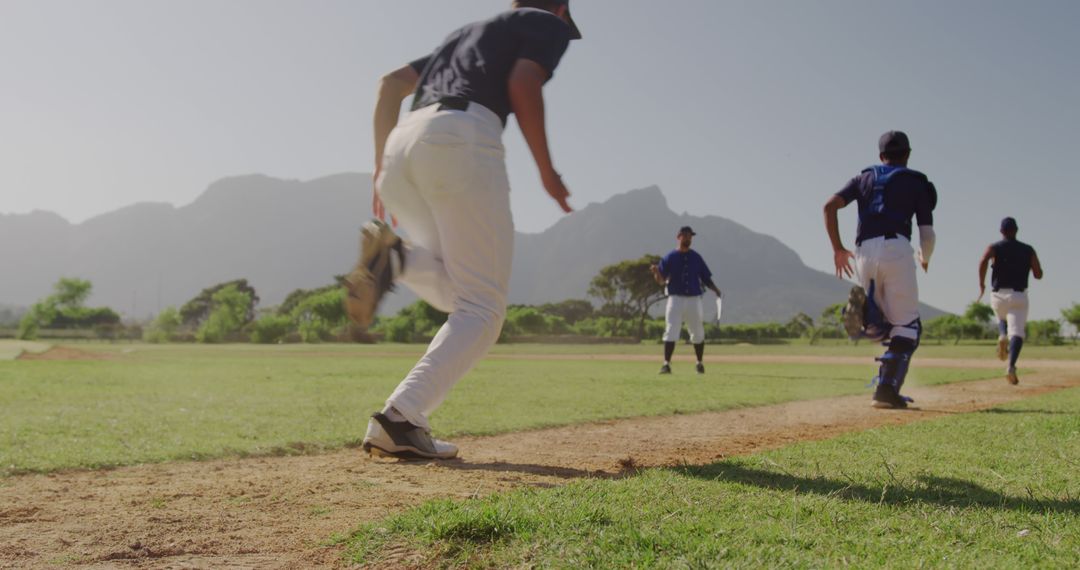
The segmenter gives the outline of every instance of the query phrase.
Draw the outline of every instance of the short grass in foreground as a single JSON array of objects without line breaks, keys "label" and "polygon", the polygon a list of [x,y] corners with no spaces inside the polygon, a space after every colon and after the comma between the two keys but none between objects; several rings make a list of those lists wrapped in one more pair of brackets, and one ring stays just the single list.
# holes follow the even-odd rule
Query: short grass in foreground
[{"label": "short grass in foreground", "polygon": [[405,546],[428,558],[423,565],[436,566],[598,568],[647,567],[672,568],[729,567],[914,567],[1077,568],[1080,558],[1080,388],[982,412],[860,433],[826,441],[799,444],[767,453],[703,466],[650,470],[619,480],[584,480],[556,489],[526,490],[461,502],[438,500],[362,529],[348,541],[352,559],[377,565],[385,545]]},{"label": "short grass in foreground", "polygon": [[[368,415],[377,409],[414,362],[413,357],[368,355],[354,351],[300,350],[294,347],[129,347],[102,361],[0,361],[0,475],[71,468],[94,468],[137,463],[244,455],[295,453],[357,444],[362,437]],[[657,377],[655,363],[541,359],[509,360],[491,359],[481,363],[458,387],[432,420],[438,435],[487,434],[606,419],[703,411],[869,392],[865,385],[876,369],[872,366],[843,366],[778,364],[715,365],[700,377],[688,366],[677,367],[675,376]],[[913,371],[912,384],[930,384],[993,377],[993,371],[917,369]]]}]

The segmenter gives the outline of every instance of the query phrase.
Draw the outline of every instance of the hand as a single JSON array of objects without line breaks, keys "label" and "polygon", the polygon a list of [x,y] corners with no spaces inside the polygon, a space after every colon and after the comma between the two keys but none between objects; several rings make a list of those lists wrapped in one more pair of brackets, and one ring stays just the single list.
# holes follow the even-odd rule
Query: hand
[{"label": "hand", "polygon": [[929,262],[924,259],[922,250],[919,250],[917,257],[920,265],[924,269],[924,273],[928,272],[928,266]]},{"label": "hand", "polygon": [[559,205],[565,214],[573,211],[572,207],[568,204],[567,199],[571,194],[563,182],[560,175],[553,170],[543,174],[541,178],[544,187],[547,192]]},{"label": "hand", "polygon": [[841,249],[834,251],[834,262],[837,278],[852,277],[854,273],[853,269],[851,265],[851,260],[856,256],[852,252],[846,249]]}]

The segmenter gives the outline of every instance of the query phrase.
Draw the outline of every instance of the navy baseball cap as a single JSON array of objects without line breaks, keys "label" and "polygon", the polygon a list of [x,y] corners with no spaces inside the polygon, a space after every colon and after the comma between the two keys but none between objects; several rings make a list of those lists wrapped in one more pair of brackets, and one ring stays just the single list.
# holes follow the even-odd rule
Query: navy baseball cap
[{"label": "navy baseball cap", "polygon": [[692,229],[690,226],[682,226],[679,230],[678,234],[676,235],[688,234],[692,236],[696,235],[696,234]]},{"label": "navy baseball cap", "polygon": [[1001,231],[1014,231],[1018,230],[1018,226],[1016,220],[1012,217],[1007,217],[1002,220],[1000,228]]},{"label": "navy baseball cap", "polygon": [[571,39],[582,39],[582,35],[578,27],[572,18],[569,11],[569,0],[552,0],[557,4],[566,5],[567,9],[566,18],[567,16],[568,23],[571,29]]},{"label": "navy baseball cap", "polygon": [[911,150],[909,140],[907,136],[904,132],[892,130],[885,133],[879,139],[879,153],[894,152],[902,152]]}]

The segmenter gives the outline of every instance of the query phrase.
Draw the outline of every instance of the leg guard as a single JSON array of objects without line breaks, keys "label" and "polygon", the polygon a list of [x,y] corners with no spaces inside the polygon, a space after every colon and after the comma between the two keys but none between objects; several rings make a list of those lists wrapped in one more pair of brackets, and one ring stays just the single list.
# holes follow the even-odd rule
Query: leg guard
[{"label": "leg guard", "polygon": [[883,312],[875,300],[876,286],[875,280],[871,280],[867,294],[867,299],[864,318],[864,337],[873,341],[880,341],[885,342],[892,327],[887,321]]},{"label": "leg guard", "polygon": [[890,341],[889,348],[882,356],[877,359],[881,364],[877,380],[878,384],[883,384],[893,387],[898,394],[904,382],[910,365],[910,360],[917,346],[917,341],[902,337],[895,337]]}]

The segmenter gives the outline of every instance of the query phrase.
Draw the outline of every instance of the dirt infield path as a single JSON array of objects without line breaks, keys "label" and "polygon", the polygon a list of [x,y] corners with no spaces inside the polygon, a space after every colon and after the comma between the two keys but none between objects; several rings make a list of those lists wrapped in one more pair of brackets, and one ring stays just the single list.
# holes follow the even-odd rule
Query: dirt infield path
[{"label": "dirt infield path", "polygon": [[[489,437],[458,439],[464,460],[440,463],[399,463],[370,460],[355,449],[311,456],[160,464],[101,471],[19,476],[0,480],[0,568],[48,567],[63,564],[105,568],[291,568],[341,565],[341,551],[325,542],[336,534],[348,533],[363,521],[375,520],[433,498],[478,496],[525,486],[554,486],[579,477],[618,477],[627,468],[700,463],[886,425],[896,425],[987,408],[1018,399],[1080,385],[1080,363],[1054,363],[1014,387],[999,379],[909,390],[920,410],[886,411],[870,409],[866,395],[672,417],[628,419]],[[845,363],[846,359],[814,358],[814,362]]]}]

